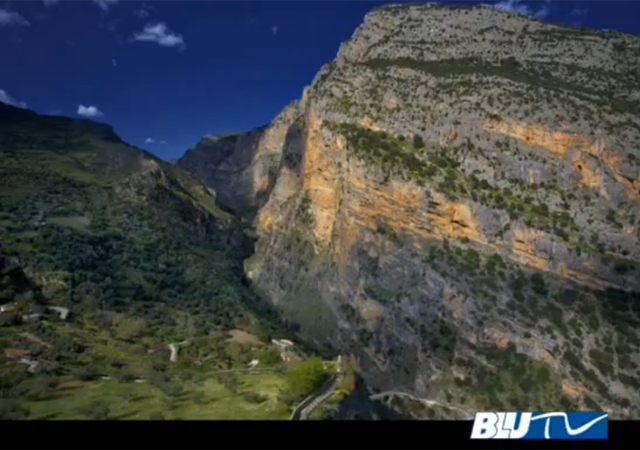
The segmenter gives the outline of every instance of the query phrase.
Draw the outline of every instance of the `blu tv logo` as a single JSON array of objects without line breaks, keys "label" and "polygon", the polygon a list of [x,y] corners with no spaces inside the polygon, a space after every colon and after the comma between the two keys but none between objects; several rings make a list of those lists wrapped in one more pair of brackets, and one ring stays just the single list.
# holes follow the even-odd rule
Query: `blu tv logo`
[{"label": "blu tv logo", "polygon": [[[511,412],[481,412],[476,414],[470,438],[475,439],[608,439],[608,413],[574,413],[556,412],[535,414],[528,412],[521,413]],[[520,420],[516,427],[518,416]],[[563,419],[553,421],[552,427],[552,419]]]}]

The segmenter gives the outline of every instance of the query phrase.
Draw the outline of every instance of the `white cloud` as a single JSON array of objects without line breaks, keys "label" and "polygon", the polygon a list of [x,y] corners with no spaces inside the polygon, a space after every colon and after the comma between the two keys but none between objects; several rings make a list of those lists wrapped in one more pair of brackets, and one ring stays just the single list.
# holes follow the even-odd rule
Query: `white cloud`
[{"label": "white cloud", "polygon": [[151,6],[146,4],[144,2],[140,8],[133,11],[133,13],[136,17],[141,18],[146,18],[150,16],[152,8]]},{"label": "white cloud", "polygon": [[271,29],[272,32],[274,36],[277,35],[278,29],[279,28],[275,25],[273,25]]},{"label": "white cloud", "polygon": [[1,89],[0,90],[0,102],[10,105],[22,108],[26,108],[27,106],[26,102],[22,101],[19,101],[12,97],[5,91]]},{"label": "white cloud", "polygon": [[100,111],[99,111],[97,107],[93,106],[93,105],[86,107],[83,105],[79,105],[77,112],[77,114],[84,117],[93,118],[102,117],[104,114]]},{"label": "white cloud", "polygon": [[153,138],[149,137],[145,140],[146,145],[147,144],[151,144],[155,143],[155,140]]},{"label": "white cloud", "polygon": [[143,32],[135,34],[133,39],[136,41],[149,42],[154,42],[162,46],[169,47],[184,47],[185,45],[182,35],[171,32],[164,23],[157,23],[159,24],[145,26]]},{"label": "white cloud", "polygon": [[116,67],[117,65],[117,60],[114,58],[113,57],[111,61],[113,66]]},{"label": "white cloud", "polygon": [[42,0],[44,5],[48,7],[56,4],[60,1],[58,0]]},{"label": "white cloud", "polygon": [[550,11],[549,6],[549,2],[547,2],[547,5],[543,6],[534,14],[534,18],[542,20],[546,18],[549,15]]},{"label": "white cloud", "polygon": [[162,145],[166,145],[167,143],[167,141],[163,140],[160,142]]},{"label": "white cloud", "polygon": [[14,25],[19,26],[29,26],[30,24],[24,17],[17,13],[9,11],[4,9],[0,9],[0,26],[10,26]]},{"label": "white cloud", "polygon": [[110,7],[118,3],[118,0],[92,0],[93,2],[94,3],[98,5],[105,13],[109,11]]},{"label": "white cloud", "polygon": [[503,0],[493,5],[495,8],[511,12],[523,14],[531,14],[530,8],[526,5],[521,3],[520,0]]},{"label": "white cloud", "polygon": [[520,0],[503,0],[499,2],[492,5],[491,6],[502,10],[521,14],[530,15],[537,19],[542,19],[546,18],[549,14],[549,8],[550,0],[546,0],[544,5],[537,10],[533,10],[532,8],[525,4]]}]

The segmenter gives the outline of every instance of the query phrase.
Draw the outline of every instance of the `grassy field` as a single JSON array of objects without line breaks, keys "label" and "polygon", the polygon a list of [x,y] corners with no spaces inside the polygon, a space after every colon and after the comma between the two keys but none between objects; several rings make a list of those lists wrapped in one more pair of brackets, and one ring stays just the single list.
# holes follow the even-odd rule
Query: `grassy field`
[{"label": "grassy field", "polygon": [[[288,408],[278,401],[278,394],[284,383],[284,376],[277,374],[260,373],[239,375],[240,386],[237,393],[232,393],[212,377],[202,376],[183,383],[184,393],[171,398],[149,383],[125,383],[109,380],[82,383],[78,382],[62,383],[56,393],[45,400],[25,402],[32,419],[51,420],[87,419],[86,410],[99,401],[109,405],[108,420],[147,420],[154,417],[154,413],[161,414],[166,420],[288,420],[290,412]],[[259,404],[247,396],[250,392],[265,397]]]}]

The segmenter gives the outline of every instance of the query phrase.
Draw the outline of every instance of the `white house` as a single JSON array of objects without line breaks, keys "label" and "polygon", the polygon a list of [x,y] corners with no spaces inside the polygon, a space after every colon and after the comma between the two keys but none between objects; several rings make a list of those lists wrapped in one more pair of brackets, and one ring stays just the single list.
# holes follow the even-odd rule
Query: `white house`
[{"label": "white house", "polygon": [[55,311],[59,313],[59,318],[62,320],[66,320],[70,311],[69,310],[68,308],[53,306],[49,306],[48,309]]},{"label": "white house", "polygon": [[254,368],[259,364],[259,360],[255,359],[248,364],[249,368]]},{"label": "white house", "polygon": [[284,339],[272,339],[272,343],[280,347],[285,348],[291,347],[295,345],[294,344],[292,341]]}]

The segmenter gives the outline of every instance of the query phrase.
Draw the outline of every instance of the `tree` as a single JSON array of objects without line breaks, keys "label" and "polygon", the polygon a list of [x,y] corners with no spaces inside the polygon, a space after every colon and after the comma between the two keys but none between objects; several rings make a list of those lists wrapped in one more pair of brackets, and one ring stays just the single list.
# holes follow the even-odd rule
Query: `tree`
[{"label": "tree", "polygon": [[535,272],[531,277],[531,280],[533,287],[534,292],[542,296],[546,295],[547,294],[547,290],[545,282],[543,276],[539,273]]},{"label": "tree", "polygon": [[315,358],[301,363],[287,376],[287,384],[289,392],[294,395],[301,397],[306,397],[316,392],[329,377],[329,373],[324,369],[323,362],[319,358]]},{"label": "tree", "polygon": [[98,378],[98,374],[96,370],[93,366],[85,366],[77,369],[73,373],[76,378],[81,381],[92,381]]},{"label": "tree", "polygon": [[160,389],[166,396],[174,398],[179,397],[184,391],[183,387],[179,384],[175,382],[170,381],[160,381],[155,383],[156,387]]},{"label": "tree", "polygon": [[176,400],[170,397],[164,397],[162,401],[163,406],[165,409],[170,411],[175,409],[177,406]]},{"label": "tree", "polygon": [[278,365],[281,361],[280,353],[276,348],[264,346],[265,347],[261,348],[254,353],[254,358],[259,360],[261,366],[269,366]]},{"label": "tree", "polygon": [[220,375],[218,379],[220,383],[224,385],[226,389],[235,394],[239,391],[240,383],[238,377],[233,373],[226,373]]},{"label": "tree", "polygon": [[413,145],[415,149],[419,149],[424,148],[424,142],[422,138],[419,134],[415,134],[413,140]]},{"label": "tree", "polygon": [[12,389],[17,386],[28,378],[28,375],[24,369],[16,366],[12,366],[8,367],[4,366],[0,372],[0,397],[6,397],[8,392]]},{"label": "tree", "polygon": [[127,391],[123,396],[123,398],[127,404],[131,404],[129,403],[135,402],[140,398],[135,391]]},{"label": "tree", "polygon": [[19,325],[21,322],[21,317],[15,313],[10,311],[8,311],[0,313],[0,326],[12,326]]},{"label": "tree", "polygon": [[192,400],[195,404],[202,405],[207,404],[209,401],[203,391],[194,391],[191,396]]},{"label": "tree", "polygon": [[57,379],[51,377],[45,376],[39,376],[28,384],[27,390],[24,394],[26,398],[33,400],[41,400],[47,397],[56,386],[57,384]]},{"label": "tree", "polygon": [[115,336],[120,339],[124,340],[129,341],[133,340],[142,336],[147,332],[147,324],[144,319],[122,318],[117,323],[114,328]]},{"label": "tree", "polygon": [[243,395],[244,400],[250,403],[260,404],[263,403],[269,399],[265,396],[258,393],[252,392],[250,392]]},{"label": "tree", "polygon": [[120,383],[129,383],[134,382],[136,377],[130,372],[126,369],[123,369],[116,377]]},{"label": "tree", "polygon": [[168,382],[169,380],[168,376],[164,373],[157,371],[153,371],[149,374],[148,378],[148,382],[152,385],[156,387],[161,388],[164,384]]}]

